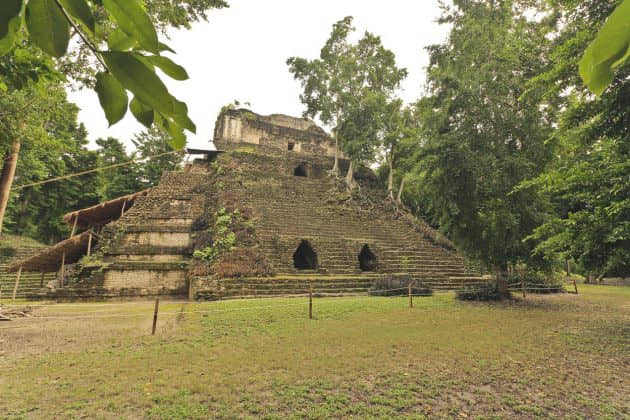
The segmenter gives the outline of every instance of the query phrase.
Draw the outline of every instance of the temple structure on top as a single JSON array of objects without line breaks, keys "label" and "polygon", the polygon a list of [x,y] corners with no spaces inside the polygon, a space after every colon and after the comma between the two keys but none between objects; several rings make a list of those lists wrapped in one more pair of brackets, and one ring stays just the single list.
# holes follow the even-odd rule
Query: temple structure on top
[{"label": "temple structure on top", "polygon": [[[245,109],[223,111],[217,118],[213,140],[218,150],[196,149],[188,151],[193,155],[204,155],[180,170],[164,172],[159,183],[151,189],[67,214],[64,220],[74,228],[70,239],[12,265],[14,271],[60,270],[57,279],[33,296],[57,299],[101,299],[163,295],[197,299],[217,299],[302,294],[310,290],[319,295],[364,294],[385,284],[392,288],[413,284],[428,288],[450,288],[481,280],[451,243],[425,224],[392,203],[370,168],[357,168],[356,178],[361,188],[352,195],[330,173],[336,152],[334,140],[311,120],[280,115],[262,116]],[[342,173],[347,170],[348,162],[340,153],[339,167]]]},{"label": "temple structure on top", "polygon": [[220,115],[215,126],[214,137],[214,143],[218,148],[225,147],[235,143],[246,143],[268,147],[283,151],[289,151],[324,157],[334,157],[336,148],[334,140],[321,128],[309,119],[292,117],[280,114],[275,114],[268,116],[259,115],[245,109],[229,110]]}]

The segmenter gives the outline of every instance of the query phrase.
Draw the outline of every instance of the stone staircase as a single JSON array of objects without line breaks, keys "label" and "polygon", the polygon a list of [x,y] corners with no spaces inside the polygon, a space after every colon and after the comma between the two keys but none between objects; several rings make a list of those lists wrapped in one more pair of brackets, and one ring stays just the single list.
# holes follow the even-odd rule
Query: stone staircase
[{"label": "stone staircase", "polygon": [[154,187],[146,196],[137,199],[133,207],[122,216],[118,221],[107,226],[97,250],[102,256],[102,265],[95,270],[88,267],[83,268],[81,276],[75,284],[55,292],[55,298],[102,298],[171,295],[186,295],[188,286],[187,279],[190,258],[193,252],[191,227],[194,220],[203,209],[203,196],[193,192],[199,184],[207,179],[207,175],[204,171],[185,174],[185,172],[165,172],[158,186]]},{"label": "stone staircase", "polygon": [[[292,166],[306,159],[302,156],[294,161],[256,154],[235,154],[238,170],[230,171],[222,178],[226,184],[225,189],[240,208],[247,208],[252,212],[258,247],[275,269],[277,275],[273,277],[221,279],[218,285],[220,298],[241,297],[256,297],[303,294],[313,290],[315,294],[330,295],[365,294],[377,279],[386,276],[410,278],[417,282],[448,287],[479,280],[477,274],[467,269],[466,260],[455,252],[433,243],[415,230],[408,220],[376,203],[370,206],[362,205],[353,200],[335,201],[340,193],[333,180],[325,175],[325,170],[314,170],[318,177],[301,177],[293,175]],[[317,255],[317,270],[294,269],[293,254],[302,240],[308,240]],[[365,244],[376,257],[376,271],[361,271],[358,256]],[[326,167],[330,162],[309,161],[311,167]],[[382,196],[382,192],[373,191],[375,197]]]},{"label": "stone staircase", "polygon": [[[15,284],[17,273],[8,273],[8,268],[12,262],[22,260],[30,257],[40,252],[43,248],[27,247],[25,248],[17,248],[11,259],[0,263],[0,299],[8,299],[12,298],[13,291]],[[20,278],[16,294],[16,298],[25,298],[39,292],[51,281],[56,279],[56,273],[38,273],[22,272]]]}]

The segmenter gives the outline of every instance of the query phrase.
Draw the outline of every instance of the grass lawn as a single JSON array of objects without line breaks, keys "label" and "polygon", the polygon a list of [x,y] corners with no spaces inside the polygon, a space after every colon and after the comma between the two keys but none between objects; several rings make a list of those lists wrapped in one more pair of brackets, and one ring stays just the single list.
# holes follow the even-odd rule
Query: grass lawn
[{"label": "grass lawn", "polygon": [[579,294],[534,297],[509,303],[493,304],[461,303],[448,294],[416,299],[411,310],[406,298],[330,298],[314,300],[314,320],[308,320],[305,298],[200,303],[169,302],[161,305],[157,336],[150,336],[152,303],[67,304],[36,308],[33,317],[0,324],[0,418],[173,418],[295,417],[522,418],[545,417],[594,418],[630,418],[630,288],[583,285]]}]

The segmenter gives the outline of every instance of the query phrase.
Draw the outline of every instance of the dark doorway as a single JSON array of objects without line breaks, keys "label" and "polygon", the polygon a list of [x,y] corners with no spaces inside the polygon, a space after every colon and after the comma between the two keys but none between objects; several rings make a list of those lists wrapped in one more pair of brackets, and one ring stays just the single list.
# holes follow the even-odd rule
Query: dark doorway
[{"label": "dark doorway", "polygon": [[301,163],[301,164],[297,166],[294,170],[294,176],[307,177],[308,175],[307,167],[305,163]]},{"label": "dark doorway", "polygon": [[295,146],[295,143],[293,142],[288,142],[288,151],[293,151]]},{"label": "dark doorway", "polygon": [[300,244],[297,249],[293,255],[294,267],[299,270],[312,270],[317,269],[317,255],[308,241],[304,240]]},{"label": "dark doorway", "polygon": [[367,244],[362,247],[361,251],[358,256],[359,264],[361,271],[375,271],[377,267],[377,263],[375,254],[371,250]]}]

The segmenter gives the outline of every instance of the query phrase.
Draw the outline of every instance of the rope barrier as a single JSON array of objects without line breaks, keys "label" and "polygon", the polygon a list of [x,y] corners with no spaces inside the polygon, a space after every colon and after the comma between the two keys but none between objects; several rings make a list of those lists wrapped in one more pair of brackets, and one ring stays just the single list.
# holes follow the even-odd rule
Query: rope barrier
[{"label": "rope barrier", "polygon": [[46,184],[84,175],[104,170],[111,169],[128,165],[142,161],[149,160],[156,158],[173,154],[180,154],[182,151],[177,150],[146,157],[141,157],[124,162],[116,164],[96,168],[89,170],[66,175],[56,177],[41,181],[15,186],[11,188],[12,191],[16,191],[24,189],[35,186]]}]

